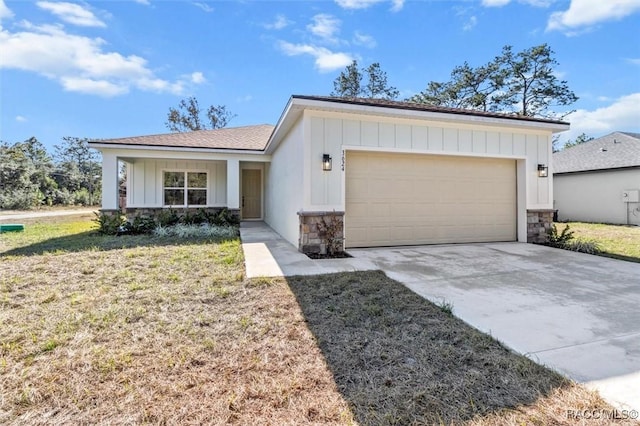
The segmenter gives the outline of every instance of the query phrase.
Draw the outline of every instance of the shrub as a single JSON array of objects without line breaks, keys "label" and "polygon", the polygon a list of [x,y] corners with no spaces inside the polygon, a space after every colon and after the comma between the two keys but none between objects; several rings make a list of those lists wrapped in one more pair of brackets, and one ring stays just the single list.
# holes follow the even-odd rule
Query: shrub
[{"label": "shrub", "polygon": [[331,214],[328,220],[326,216],[322,217],[321,221],[317,224],[320,237],[324,240],[328,254],[332,256],[342,251],[342,245],[343,237],[342,239],[343,221],[335,214]]},{"label": "shrub", "polygon": [[220,238],[234,238],[238,236],[238,228],[233,226],[219,226],[207,224],[194,225],[192,224],[177,224],[177,225],[166,227],[158,226],[153,231],[153,235],[160,237],[177,237],[182,238],[197,237]]},{"label": "shrub", "polygon": [[155,229],[157,225],[155,219],[151,217],[135,216],[132,221],[127,221],[124,226],[124,231],[134,234],[144,234],[151,233]]},{"label": "shrub", "polygon": [[156,220],[159,226],[163,227],[172,226],[178,223],[180,219],[179,215],[177,213],[174,209],[167,209],[169,210],[162,209],[156,216]]},{"label": "shrub", "polygon": [[239,218],[235,215],[230,212],[227,208],[223,208],[223,209],[219,211],[216,215],[212,217],[212,219],[209,223],[221,226],[235,226],[239,225]]},{"label": "shrub", "polygon": [[98,224],[98,233],[106,235],[117,235],[121,230],[126,221],[126,220],[119,209],[116,214],[112,215],[103,213],[95,213],[96,217],[93,221]]},{"label": "shrub", "polygon": [[567,250],[591,254],[598,254],[601,250],[600,246],[595,240],[575,239],[573,230],[572,232],[568,224],[559,234],[554,223],[549,234],[549,240],[547,244],[550,246]]},{"label": "shrub", "polygon": [[555,224],[553,224],[549,234],[548,245],[553,247],[560,248],[566,248],[574,238],[573,231],[571,231],[568,224],[559,234]]}]

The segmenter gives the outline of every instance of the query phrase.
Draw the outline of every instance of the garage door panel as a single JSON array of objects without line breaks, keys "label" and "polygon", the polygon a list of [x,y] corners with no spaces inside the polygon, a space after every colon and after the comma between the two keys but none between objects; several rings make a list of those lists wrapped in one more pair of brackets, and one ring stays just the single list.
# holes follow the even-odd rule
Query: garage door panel
[{"label": "garage door panel", "polygon": [[516,240],[516,197],[515,160],[363,152],[348,152],[346,163],[346,201],[345,234],[347,247],[359,247],[462,242],[511,241]]}]

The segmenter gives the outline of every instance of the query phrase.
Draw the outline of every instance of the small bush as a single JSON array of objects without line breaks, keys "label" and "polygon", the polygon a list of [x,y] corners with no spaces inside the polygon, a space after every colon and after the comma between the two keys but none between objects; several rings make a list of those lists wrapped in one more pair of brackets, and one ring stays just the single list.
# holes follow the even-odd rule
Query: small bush
[{"label": "small bush", "polygon": [[96,217],[93,221],[98,224],[98,233],[105,235],[117,235],[121,230],[126,221],[126,220],[119,209],[116,214],[112,215],[103,213],[95,213]]},{"label": "small bush", "polygon": [[555,224],[553,224],[549,234],[548,245],[553,247],[560,248],[566,248],[574,238],[573,231],[571,231],[568,224],[559,234]]},{"label": "small bush", "polygon": [[173,209],[166,209],[168,210],[162,209],[156,216],[156,220],[159,226],[165,227],[169,226],[173,226],[179,222],[180,218],[176,211]]},{"label": "small bush", "polygon": [[234,238],[238,236],[238,228],[233,226],[219,226],[207,224],[194,225],[192,224],[179,224],[168,227],[157,226],[153,231],[153,235],[160,237],[175,237],[182,238],[197,237],[220,238]]},{"label": "small bush", "polygon": [[156,221],[151,217],[136,216],[133,220],[125,223],[124,228],[125,231],[134,234],[144,234],[151,233],[157,226]]},{"label": "small bush", "polygon": [[213,216],[211,221],[208,223],[221,226],[237,226],[240,222],[238,217],[230,212],[227,208],[224,208],[218,212],[217,215]]},{"label": "small bush", "polygon": [[595,240],[575,239],[573,230],[572,232],[568,224],[559,234],[555,224],[554,224],[549,234],[549,238],[548,245],[554,247],[572,251],[580,252],[590,254],[596,254],[601,252],[601,247]]},{"label": "small bush", "polygon": [[601,252],[601,247],[599,243],[593,240],[579,239],[570,242],[567,249],[578,252],[590,254],[597,254]]}]

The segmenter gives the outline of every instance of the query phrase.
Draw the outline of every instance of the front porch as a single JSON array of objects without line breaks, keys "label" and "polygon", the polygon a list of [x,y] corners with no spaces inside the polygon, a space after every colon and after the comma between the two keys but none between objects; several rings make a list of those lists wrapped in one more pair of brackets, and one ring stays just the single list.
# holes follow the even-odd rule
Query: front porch
[{"label": "front porch", "polygon": [[[200,210],[211,212],[227,209],[239,219],[254,220],[262,220],[264,213],[264,163],[270,160],[269,156],[250,154],[215,154],[183,153],[180,158],[170,157],[166,153],[150,152],[108,152],[106,149],[103,153],[102,212],[118,211],[120,206],[119,191],[120,182],[123,178],[126,186],[126,214],[133,216],[154,216],[161,210],[171,209],[183,212],[194,212]],[[121,167],[124,163],[125,176],[121,176]]]}]

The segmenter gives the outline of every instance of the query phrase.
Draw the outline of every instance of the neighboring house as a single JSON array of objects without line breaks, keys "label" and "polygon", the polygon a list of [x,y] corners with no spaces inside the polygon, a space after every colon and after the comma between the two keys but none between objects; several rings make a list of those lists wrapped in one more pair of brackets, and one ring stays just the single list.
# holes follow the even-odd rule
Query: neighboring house
[{"label": "neighboring house", "polygon": [[640,225],[640,133],[615,132],[605,136],[568,148],[553,154],[553,174],[555,207],[558,211],[558,219],[564,221],[569,220],[618,224],[629,224]]},{"label": "neighboring house", "polygon": [[566,122],[373,99],[351,99],[292,95],[275,127],[265,125],[94,141],[89,144],[103,153],[103,212],[115,211],[118,206],[118,160],[127,163],[127,214],[151,214],[154,210],[166,208],[229,208],[245,220],[263,220],[287,240],[305,252],[322,250],[323,242],[317,224],[324,219],[335,218],[342,222],[345,248],[443,243],[544,240],[551,225],[553,208],[552,177],[545,176],[551,161],[552,134],[569,129]]}]

